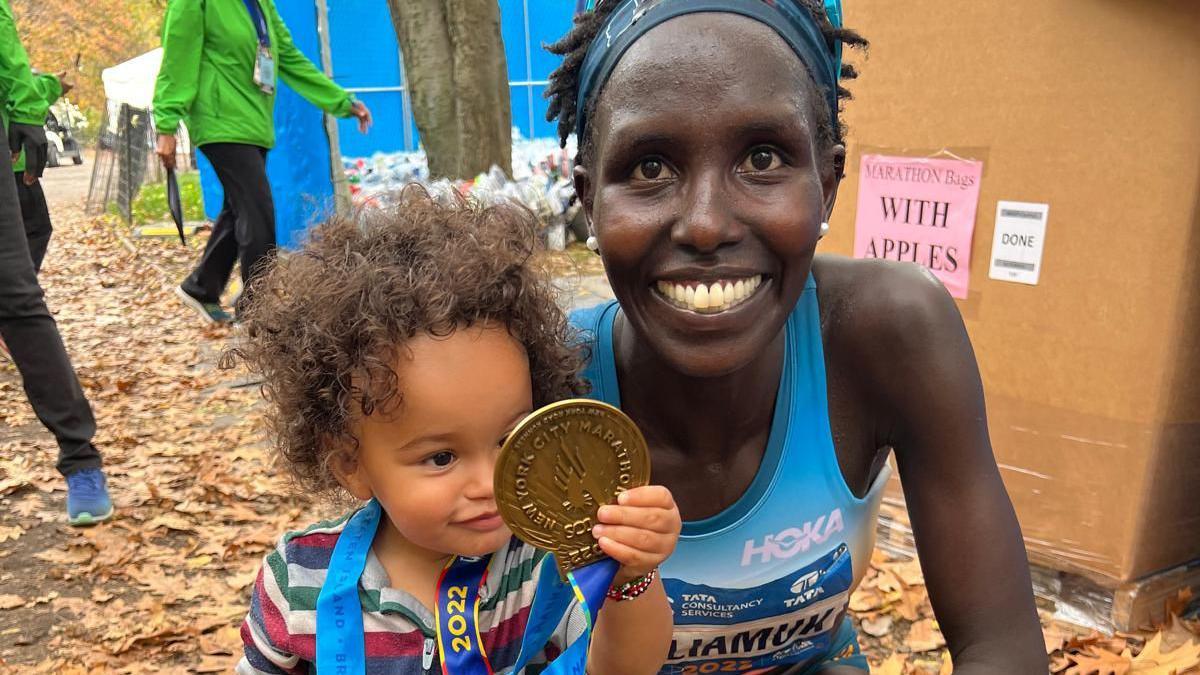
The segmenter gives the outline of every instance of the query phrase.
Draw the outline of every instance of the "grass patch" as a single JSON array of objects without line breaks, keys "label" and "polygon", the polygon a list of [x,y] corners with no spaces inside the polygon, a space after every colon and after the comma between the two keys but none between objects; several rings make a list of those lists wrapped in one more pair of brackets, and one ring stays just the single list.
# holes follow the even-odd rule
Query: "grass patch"
[{"label": "grass patch", "polygon": [[[143,185],[132,205],[132,218],[134,226],[163,222],[171,222],[171,218],[166,193],[166,182]],[[198,172],[177,173],[185,222],[205,220],[200,182]]]}]

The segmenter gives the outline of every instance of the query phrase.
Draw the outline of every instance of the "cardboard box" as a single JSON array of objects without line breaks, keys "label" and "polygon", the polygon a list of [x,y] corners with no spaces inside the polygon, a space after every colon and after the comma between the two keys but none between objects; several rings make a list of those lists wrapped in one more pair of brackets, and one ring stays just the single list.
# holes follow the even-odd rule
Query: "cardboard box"
[{"label": "cardboard box", "polygon": [[[986,391],[992,445],[1035,563],[1084,576],[1111,590],[1200,557],[1200,39],[1200,5],[1186,0],[1135,2],[1108,0],[986,0],[971,2],[856,0],[846,3],[846,23],[872,41],[869,58],[849,55],[863,75],[848,85],[855,95],[843,116],[850,129],[848,172],[822,252],[849,254],[853,243],[858,158],[867,150],[924,156],[942,148],[985,163],[972,252],[969,297],[958,302],[975,348]],[[1050,204],[1040,282],[1033,286],[988,279],[988,268],[998,199]]]},{"label": "cardboard box", "polygon": [[[1036,565],[1031,569],[1033,587],[1040,608],[1050,611],[1056,618],[1084,627],[1097,629],[1110,634],[1119,631],[1132,631],[1160,624],[1164,621],[1168,602],[1176,600],[1181,591],[1191,589],[1193,597],[1200,597],[1200,559],[1131,581],[1114,584],[1111,579],[1102,584],[1085,576]],[[877,544],[880,549],[894,556],[910,559],[915,555],[914,539],[903,500],[889,496],[881,508]]]}]

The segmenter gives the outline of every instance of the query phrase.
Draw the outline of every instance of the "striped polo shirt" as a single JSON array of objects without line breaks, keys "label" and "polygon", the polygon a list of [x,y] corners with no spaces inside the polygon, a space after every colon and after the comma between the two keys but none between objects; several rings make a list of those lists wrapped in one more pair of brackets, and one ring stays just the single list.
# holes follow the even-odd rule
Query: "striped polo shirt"
[{"label": "striped polo shirt", "polygon": [[[301,674],[315,671],[316,629],[316,602],[328,570],[334,546],[351,513],[339,520],[320,523],[305,530],[286,534],[265,558],[254,586],[249,612],[241,628],[245,654],[237,669],[238,674]],[[410,594],[389,586],[387,573],[372,549],[358,585],[365,633],[366,671],[367,675],[441,673],[435,635],[436,622],[431,611]],[[484,648],[495,674],[510,673],[516,661],[545,553],[513,537],[505,548],[492,555],[485,584],[481,587],[478,620]],[[533,675],[542,671],[580,632],[582,614],[576,605],[565,616],[540,655],[534,656],[523,672]]]}]

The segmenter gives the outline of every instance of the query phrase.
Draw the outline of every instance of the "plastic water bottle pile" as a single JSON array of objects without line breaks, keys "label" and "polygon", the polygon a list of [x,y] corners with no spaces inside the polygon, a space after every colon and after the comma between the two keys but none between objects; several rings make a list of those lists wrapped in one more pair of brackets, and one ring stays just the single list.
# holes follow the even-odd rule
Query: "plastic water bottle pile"
[{"label": "plastic water bottle pile", "polygon": [[511,180],[496,166],[470,180],[453,181],[443,178],[430,181],[425,152],[378,153],[368,158],[344,158],[343,163],[352,196],[357,205],[386,204],[389,195],[398,192],[403,186],[415,182],[423,185],[436,197],[455,193],[491,204],[506,200],[514,200],[529,208],[544,225],[547,242],[551,248],[562,248],[565,244],[565,224],[574,217],[577,206],[571,177],[576,150],[573,136],[564,150],[553,139],[522,139],[514,132],[512,159],[513,176]]}]

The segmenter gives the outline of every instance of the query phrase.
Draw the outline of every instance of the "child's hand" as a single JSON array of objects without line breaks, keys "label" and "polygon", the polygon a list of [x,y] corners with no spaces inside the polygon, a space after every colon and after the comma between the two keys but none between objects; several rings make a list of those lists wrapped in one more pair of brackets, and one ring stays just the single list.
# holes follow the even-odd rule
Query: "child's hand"
[{"label": "child's hand", "polygon": [[600,506],[597,517],[598,523],[592,531],[603,551],[622,565],[614,581],[617,585],[646,574],[660,565],[674,551],[681,529],[681,517],[670,491],[664,487],[652,485],[632,489],[619,494],[616,505]]}]

